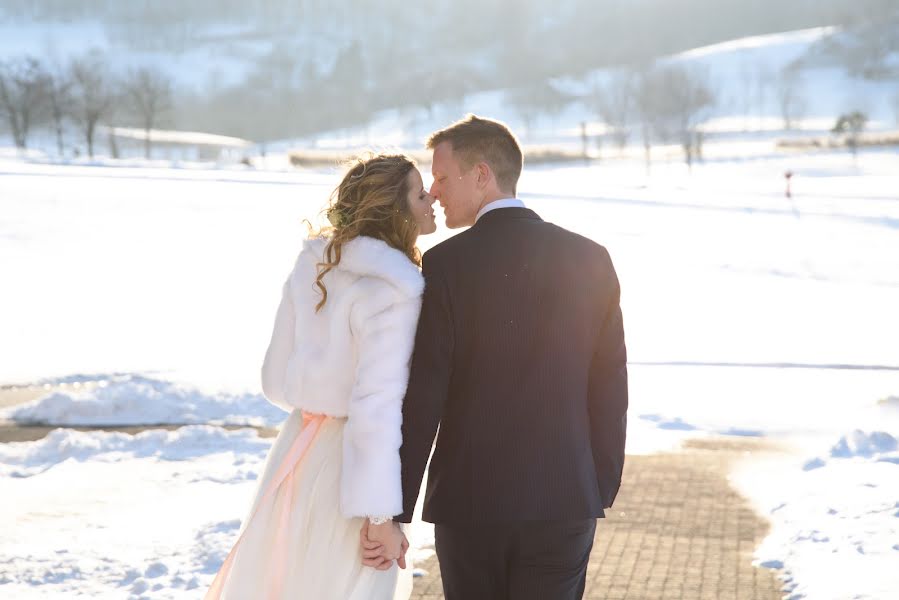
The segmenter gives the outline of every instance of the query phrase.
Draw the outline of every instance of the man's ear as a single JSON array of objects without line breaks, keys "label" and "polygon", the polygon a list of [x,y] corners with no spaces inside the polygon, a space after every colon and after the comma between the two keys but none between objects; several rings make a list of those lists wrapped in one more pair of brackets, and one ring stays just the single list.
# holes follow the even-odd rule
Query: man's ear
[{"label": "man's ear", "polygon": [[483,188],[489,183],[492,173],[488,164],[484,162],[481,162],[476,165],[477,171],[477,181],[478,187]]}]

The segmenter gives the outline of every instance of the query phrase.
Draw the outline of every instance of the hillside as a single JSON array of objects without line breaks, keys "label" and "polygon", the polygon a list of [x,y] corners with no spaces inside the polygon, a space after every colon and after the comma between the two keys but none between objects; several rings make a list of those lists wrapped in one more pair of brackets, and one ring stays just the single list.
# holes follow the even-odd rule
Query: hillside
[{"label": "hillside", "polygon": [[[660,58],[656,66],[678,66],[698,75],[713,92],[713,104],[700,112],[698,128],[725,155],[770,152],[777,138],[829,134],[838,115],[859,109],[869,117],[866,130],[881,131],[899,128],[899,75],[869,80],[836,60],[821,61],[822,52],[853,39],[855,34],[834,26],[748,37],[698,48]],[[641,154],[640,119],[632,113],[629,124],[628,148],[622,151],[612,148],[607,135],[602,148],[597,148],[595,137],[610,130],[593,106],[597,91],[623,73],[638,77],[640,72],[617,68],[595,70],[581,76],[548,79],[550,85],[568,99],[560,109],[549,111],[532,105],[518,106],[511,101],[516,90],[502,89],[468,95],[463,99],[436,103],[429,108],[405,108],[383,111],[367,126],[336,130],[323,134],[268,145],[272,148],[352,148],[360,145],[419,148],[427,134],[468,112],[504,119],[526,143],[534,146],[549,145],[578,151],[583,145],[581,125],[585,123],[591,152],[611,156]],[[781,102],[785,89],[787,77],[793,101],[791,130],[785,128]],[[886,56],[885,63],[889,68],[899,67],[899,48]],[[670,153],[675,156],[681,151],[675,147]]]},{"label": "hillside", "polygon": [[[104,77],[117,78],[138,67],[153,67],[172,79],[176,100],[164,127],[217,133],[262,141],[297,136],[366,123],[378,112],[393,108],[434,110],[434,104],[468,103],[475,94],[502,88],[528,88],[550,79],[579,78],[599,68],[645,61],[718,42],[782,31],[829,25],[847,25],[891,13],[895,8],[881,0],[759,0],[751,5],[739,0],[558,0],[549,12],[541,0],[443,0],[414,4],[390,0],[376,4],[362,0],[341,2],[270,0],[125,3],[108,0],[0,0],[0,61],[30,55],[44,62],[62,65],[89,52],[98,57]],[[119,109],[112,124],[134,125],[127,111]]]}]

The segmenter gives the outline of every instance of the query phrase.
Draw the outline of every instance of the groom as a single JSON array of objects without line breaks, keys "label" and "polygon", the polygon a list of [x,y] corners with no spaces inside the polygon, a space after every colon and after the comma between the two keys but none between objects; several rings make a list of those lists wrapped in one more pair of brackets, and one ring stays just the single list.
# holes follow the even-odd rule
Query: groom
[{"label": "groom", "polygon": [[628,397],[625,347],[617,277],[607,250],[593,241],[546,222],[514,196],[524,160],[516,139],[503,123],[471,116],[431,135],[433,185],[430,190],[444,209],[448,228],[471,227],[431,249],[423,256],[424,294],[403,414],[401,455],[404,510],[394,521],[410,523],[432,444],[434,448],[428,475],[422,519],[435,524],[435,542],[446,600],[559,600],[581,598],[597,520],[614,501],[622,477]]}]

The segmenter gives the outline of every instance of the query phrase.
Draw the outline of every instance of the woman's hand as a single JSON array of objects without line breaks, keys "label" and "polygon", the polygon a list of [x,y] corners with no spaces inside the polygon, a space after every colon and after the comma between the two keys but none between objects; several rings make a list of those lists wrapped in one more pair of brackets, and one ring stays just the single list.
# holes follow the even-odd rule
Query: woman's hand
[{"label": "woman's hand", "polygon": [[401,568],[406,569],[405,555],[409,546],[408,541],[397,523],[389,521],[380,525],[374,525],[366,518],[360,533],[363,556],[363,564],[373,567],[379,570],[388,570],[395,559]]}]

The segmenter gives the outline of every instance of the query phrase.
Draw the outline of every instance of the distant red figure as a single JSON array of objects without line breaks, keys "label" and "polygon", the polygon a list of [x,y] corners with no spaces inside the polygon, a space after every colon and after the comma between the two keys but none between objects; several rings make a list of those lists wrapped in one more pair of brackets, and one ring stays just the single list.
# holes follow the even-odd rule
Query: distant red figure
[{"label": "distant red figure", "polygon": [[793,172],[789,170],[785,172],[784,176],[786,180],[786,187],[785,196],[788,198],[792,198],[791,185],[791,180],[793,176]]}]

